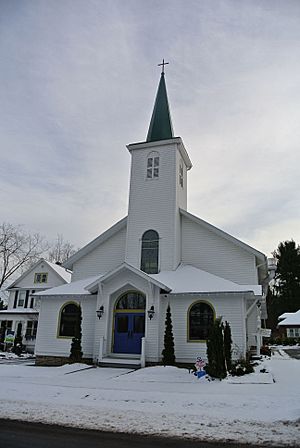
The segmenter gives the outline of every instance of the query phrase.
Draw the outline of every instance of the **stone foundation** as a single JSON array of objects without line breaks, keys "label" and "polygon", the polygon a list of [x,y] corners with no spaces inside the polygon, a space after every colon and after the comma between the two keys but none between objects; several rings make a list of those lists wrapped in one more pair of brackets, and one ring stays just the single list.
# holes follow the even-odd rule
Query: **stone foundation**
[{"label": "stone foundation", "polygon": [[[61,366],[65,364],[70,364],[70,361],[68,357],[50,356],[44,356],[38,355],[37,357],[36,355],[35,365],[38,366]],[[92,358],[83,358],[81,362],[92,366],[93,362]]]}]

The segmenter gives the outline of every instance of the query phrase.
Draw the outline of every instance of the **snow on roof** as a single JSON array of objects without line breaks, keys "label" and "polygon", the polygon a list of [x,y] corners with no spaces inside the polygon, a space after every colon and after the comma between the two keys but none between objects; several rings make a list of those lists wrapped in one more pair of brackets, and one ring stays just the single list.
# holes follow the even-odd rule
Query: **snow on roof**
[{"label": "snow on roof", "polygon": [[300,310],[296,311],[298,312],[292,313],[285,313],[278,318],[282,318],[285,315],[284,320],[279,323],[278,326],[285,326],[300,325]]},{"label": "snow on roof", "polygon": [[241,285],[209,273],[199,269],[190,265],[180,265],[175,271],[162,271],[157,274],[151,274],[150,276],[164,284],[168,285],[171,290],[171,294],[203,292],[244,292],[253,291],[255,295],[262,295],[262,289],[261,285]]},{"label": "snow on roof", "polygon": [[64,295],[90,295],[90,292],[86,288],[90,284],[102,276],[100,273],[99,275],[91,277],[85,278],[86,279],[76,281],[59,286],[39,292],[34,294],[34,296],[41,296]]},{"label": "snow on roof", "polygon": [[[54,263],[50,262],[44,258],[40,258],[35,264],[25,271],[9,285],[6,289],[8,291],[11,289],[26,276],[37,268],[40,263],[45,263],[53,270],[67,283],[71,282],[71,277],[72,273],[68,271],[63,267]],[[45,288],[45,286],[42,287]]]},{"label": "snow on roof", "polygon": [[[147,274],[138,270],[142,274],[151,277],[156,283],[162,287],[169,288],[171,294],[189,293],[226,292],[252,292],[256,295],[262,295],[262,290],[261,285],[241,285],[209,273],[189,265],[180,265],[175,271],[162,271],[157,274]],[[104,281],[108,274],[106,273],[80,280],[39,292],[34,294],[34,296],[71,295],[90,295],[91,285],[96,284],[102,277]]]},{"label": "snow on roof", "polygon": [[294,314],[295,313],[287,312],[285,313],[284,313],[278,317],[279,322],[280,321]]},{"label": "snow on roof", "polygon": [[72,273],[68,271],[63,267],[54,263],[45,260],[48,265],[58,274],[68,283],[71,281],[71,277]]}]

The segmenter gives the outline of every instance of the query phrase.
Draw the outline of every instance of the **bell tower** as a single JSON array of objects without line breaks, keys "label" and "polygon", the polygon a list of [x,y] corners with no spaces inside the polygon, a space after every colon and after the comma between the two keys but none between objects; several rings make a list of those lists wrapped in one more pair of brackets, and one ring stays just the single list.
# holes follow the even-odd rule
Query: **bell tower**
[{"label": "bell tower", "polygon": [[[127,146],[132,158],[131,163],[130,188],[127,225],[126,262],[140,269],[147,270],[143,268],[145,259],[151,252],[151,242],[144,239],[146,235],[150,235],[149,230],[157,236],[156,246],[158,253],[157,271],[176,269],[181,259],[181,229],[179,208],[186,209],[187,205],[187,172],[192,166],[188,154],[180,137],[174,137],[166,86],[164,68],[167,63],[162,62],[162,70],[147,137],[145,142],[131,144]],[[147,273],[156,273],[151,270]]]}]

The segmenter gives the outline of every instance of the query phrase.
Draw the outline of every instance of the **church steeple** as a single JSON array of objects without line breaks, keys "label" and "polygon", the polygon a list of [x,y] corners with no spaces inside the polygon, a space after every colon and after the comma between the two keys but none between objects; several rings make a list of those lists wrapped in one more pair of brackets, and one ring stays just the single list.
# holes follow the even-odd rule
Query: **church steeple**
[{"label": "church steeple", "polygon": [[170,139],[174,137],[173,129],[171,119],[168,101],[165,79],[164,72],[164,66],[165,64],[163,60],[163,64],[159,64],[163,66],[163,67],[156,97],[154,107],[146,141],[151,142]]},{"label": "church steeple", "polygon": [[[131,166],[130,188],[127,223],[126,252],[125,261],[138,269],[144,269],[148,262],[148,269],[152,268],[160,271],[176,269],[181,259],[181,218],[180,209],[187,210],[187,172],[192,165],[187,152],[180,137],[174,137],[171,121],[165,81],[164,70],[162,71],[151,121],[146,142],[134,143],[127,146],[132,157]],[[156,246],[150,244],[146,238],[149,230],[155,236]],[[151,251],[153,257],[150,261],[149,255]],[[163,60],[163,70],[165,64]]]}]

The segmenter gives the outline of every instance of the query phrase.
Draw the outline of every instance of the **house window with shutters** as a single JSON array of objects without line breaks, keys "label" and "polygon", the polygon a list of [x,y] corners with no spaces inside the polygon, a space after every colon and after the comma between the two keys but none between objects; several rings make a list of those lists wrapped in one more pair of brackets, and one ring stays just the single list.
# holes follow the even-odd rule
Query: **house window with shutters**
[{"label": "house window with shutters", "polygon": [[159,177],[159,168],[160,162],[159,153],[155,152],[153,152],[149,154],[147,158],[147,169],[146,178],[149,179],[154,179]]},{"label": "house window with shutters", "polygon": [[25,336],[26,340],[31,340],[36,338],[38,321],[28,320],[30,321],[27,321],[26,333]]},{"label": "house window with shutters", "polygon": [[12,327],[13,321],[2,320],[1,322],[0,320],[0,344],[3,344],[6,334],[12,330]]},{"label": "house window with shutters", "polygon": [[5,331],[6,330],[12,330],[12,326],[13,322],[12,320],[2,320],[1,322],[0,329]]},{"label": "house window with shutters", "polygon": [[192,342],[195,341],[206,341],[208,337],[209,331],[213,323],[215,318],[215,314],[214,310],[211,305],[206,302],[198,301],[191,305],[188,311],[188,341]]},{"label": "house window with shutters", "polygon": [[26,296],[26,291],[19,291],[18,298],[17,306],[20,307],[24,307]]}]

